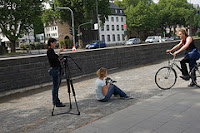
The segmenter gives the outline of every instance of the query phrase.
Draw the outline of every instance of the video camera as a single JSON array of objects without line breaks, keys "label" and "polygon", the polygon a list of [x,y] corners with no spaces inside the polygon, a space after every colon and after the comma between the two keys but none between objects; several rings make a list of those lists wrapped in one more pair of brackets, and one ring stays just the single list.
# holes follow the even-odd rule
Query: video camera
[{"label": "video camera", "polygon": [[106,80],[106,84],[110,83],[111,84],[116,83],[114,82],[118,82],[113,80],[109,77],[108,77],[104,80]]}]

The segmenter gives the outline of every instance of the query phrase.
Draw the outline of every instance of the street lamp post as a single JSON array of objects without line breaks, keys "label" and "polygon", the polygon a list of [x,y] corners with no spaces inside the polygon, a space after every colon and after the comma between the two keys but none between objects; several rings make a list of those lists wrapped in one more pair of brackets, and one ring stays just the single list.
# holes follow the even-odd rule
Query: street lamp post
[{"label": "street lamp post", "polygon": [[99,47],[100,49],[100,36],[99,29],[99,25],[98,12],[98,1],[96,0],[96,13],[97,17],[98,29],[98,37]]},{"label": "street lamp post", "polygon": [[74,18],[73,11],[68,7],[54,7],[57,9],[65,9],[70,10],[72,19],[72,32],[73,36],[72,34],[73,38],[73,44],[75,48],[75,36],[74,23]]},{"label": "street lamp post", "polygon": [[190,30],[190,36],[192,36],[192,32],[191,23],[192,16],[191,18],[191,7],[192,5],[191,0],[190,1],[190,23],[189,30],[190,28],[189,32]]},{"label": "street lamp post", "polygon": [[91,24],[93,22],[85,22],[87,23],[80,24],[78,27],[78,39],[79,43],[78,41],[79,45],[80,46],[81,46],[80,43],[80,39],[81,41],[80,36],[80,27],[87,24]]}]

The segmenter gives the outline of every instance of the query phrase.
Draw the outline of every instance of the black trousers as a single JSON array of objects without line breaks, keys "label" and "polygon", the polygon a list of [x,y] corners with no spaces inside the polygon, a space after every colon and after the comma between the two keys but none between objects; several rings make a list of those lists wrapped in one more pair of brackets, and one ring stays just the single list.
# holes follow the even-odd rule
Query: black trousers
[{"label": "black trousers", "polygon": [[[182,75],[187,76],[189,76],[188,70],[186,64],[187,63],[189,63],[190,59],[189,60],[189,56],[188,54],[185,58],[180,61],[181,66],[182,70]],[[191,73],[192,78],[193,77],[196,77],[196,73],[194,72],[195,73]],[[190,72],[192,69],[193,68],[190,68]],[[195,79],[196,81],[196,78]]]},{"label": "black trousers", "polygon": [[[187,76],[189,75],[188,70],[186,64],[187,62],[188,64],[190,60],[189,59],[189,55],[188,55],[180,61],[181,66],[182,70],[182,75]],[[190,69],[191,69],[191,68],[190,67]]]}]

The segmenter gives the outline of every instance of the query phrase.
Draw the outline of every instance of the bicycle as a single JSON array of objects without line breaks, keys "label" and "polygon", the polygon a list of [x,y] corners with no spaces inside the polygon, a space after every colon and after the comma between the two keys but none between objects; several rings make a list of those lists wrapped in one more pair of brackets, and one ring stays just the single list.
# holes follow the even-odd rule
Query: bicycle
[{"label": "bicycle", "polygon": [[[168,66],[161,67],[156,73],[155,76],[155,82],[158,87],[163,90],[167,90],[173,87],[175,84],[177,80],[177,73],[175,69],[174,68],[175,65],[181,72],[181,69],[177,64],[176,62],[180,62],[180,61],[175,59],[175,57],[170,51],[168,54],[173,56],[173,58],[170,62],[170,60],[168,60]],[[189,76],[194,83],[197,87],[200,87],[200,63],[196,63],[195,67],[189,72]]]}]

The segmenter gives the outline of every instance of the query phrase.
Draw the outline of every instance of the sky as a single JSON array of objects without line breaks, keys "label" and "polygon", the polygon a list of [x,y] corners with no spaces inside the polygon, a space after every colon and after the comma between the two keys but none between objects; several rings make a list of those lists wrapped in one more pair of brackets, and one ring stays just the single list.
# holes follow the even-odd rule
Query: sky
[{"label": "sky", "polygon": [[[190,2],[191,1],[192,4],[199,4],[200,7],[200,0],[191,0],[187,0],[189,4]],[[158,3],[159,0],[152,0],[156,3]]]}]

